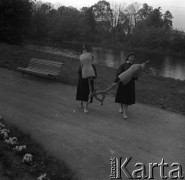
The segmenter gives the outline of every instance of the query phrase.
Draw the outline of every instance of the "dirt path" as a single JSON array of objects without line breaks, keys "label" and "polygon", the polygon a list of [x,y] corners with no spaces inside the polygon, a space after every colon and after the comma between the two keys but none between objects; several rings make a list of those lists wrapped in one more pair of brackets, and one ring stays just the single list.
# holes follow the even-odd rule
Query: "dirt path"
[{"label": "dirt path", "polygon": [[[79,103],[75,101],[75,93],[76,89],[74,87],[37,78],[27,76],[23,78],[19,73],[3,69],[0,69],[0,80],[1,84],[0,91],[0,113],[6,120],[18,126],[26,132],[31,133],[32,137],[44,146],[51,153],[61,159],[66,161],[78,174],[80,178],[86,180],[90,179],[95,180],[105,180],[109,179],[110,171],[110,157],[123,157],[123,159],[133,157],[128,166],[129,171],[136,169],[134,166],[136,162],[141,162],[148,166],[148,163],[160,163],[163,158],[170,166],[172,162],[177,162],[181,164],[183,168],[183,173],[185,170],[185,117],[180,115],[168,112],[152,107],[141,104],[137,104],[131,107],[129,111],[129,118],[127,121],[122,119],[121,115],[118,112],[118,107],[114,102],[114,98],[109,96],[105,101],[105,104],[102,108],[97,101],[90,105],[90,114],[84,114],[78,106]],[[159,173],[157,168],[155,174],[155,179],[159,180]],[[166,176],[168,171],[173,168],[168,168],[165,170]],[[123,179],[126,179],[126,175],[122,174]]]}]

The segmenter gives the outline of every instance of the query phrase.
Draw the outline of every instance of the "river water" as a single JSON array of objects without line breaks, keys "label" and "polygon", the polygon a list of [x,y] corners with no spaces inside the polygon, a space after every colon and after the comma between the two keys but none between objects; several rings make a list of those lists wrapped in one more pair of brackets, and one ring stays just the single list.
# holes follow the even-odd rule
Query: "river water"
[{"label": "river water", "polygon": [[[163,55],[159,55],[155,53],[135,52],[137,56],[136,61],[136,63],[141,63],[146,61],[146,60],[150,59],[150,65],[149,69],[152,74],[154,75],[158,75],[164,77],[169,77],[174,79],[185,80],[185,59],[179,57]],[[117,68],[120,64],[122,62],[123,62],[125,57],[129,51],[111,49],[99,48],[94,47],[92,51],[94,56],[94,57],[96,63],[105,65],[111,67]]]},{"label": "river water", "polygon": [[[149,69],[151,73],[151,74],[160,76],[165,77],[169,77],[174,79],[185,80],[185,58],[183,58],[175,56],[163,55],[155,53],[138,52],[134,51],[136,54],[136,63],[140,63],[144,62],[149,59],[150,59],[150,64]],[[93,47],[92,49],[92,53],[94,57],[94,61],[95,63],[111,67],[116,68],[123,62],[125,57],[129,51],[127,50],[114,49],[97,47]],[[76,47],[75,51],[74,48],[69,50],[65,49],[61,45],[60,47],[48,46],[28,45],[27,47],[32,49],[36,49],[40,51],[43,51],[48,52],[54,54],[62,55],[75,58],[79,58],[80,52]]]}]

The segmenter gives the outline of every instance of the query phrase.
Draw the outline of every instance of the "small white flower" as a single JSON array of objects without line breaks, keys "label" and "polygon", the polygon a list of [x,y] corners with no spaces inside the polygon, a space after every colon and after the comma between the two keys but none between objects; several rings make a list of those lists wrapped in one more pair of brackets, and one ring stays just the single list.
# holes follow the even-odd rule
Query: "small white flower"
[{"label": "small white flower", "polygon": [[41,174],[41,176],[36,179],[38,180],[46,180],[47,176],[46,178],[47,174],[46,173],[45,174]]},{"label": "small white flower", "polygon": [[3,133],[5,132],[9,133],[9,130],[5,129],[1,129],[0,132],[1,134],[5,134]]},{"label": "small white flower", "polygon": [[8,137],[8,133],[6,131],[4,134],[4,139],[7,139]]},{"label": "small white flower", "polygon": [[30,154],[25,154],[23,158],[23,162],[28,162],[26,163],[32,162],[32,160],[33,156]]},{"label": "small white flower", "polygon": [[27,148],[26,145],[22,145],[22,150]]},{"label": "small white flower", "polygon": [[1,122],[0,125],[0,129],[3,127],[5,127],[5,124],[4,126]]},{"label": "small white flower", "polygon": [[9,137],[9,139],[5,139],[5,141],[8,145],[9,144],[13,145],[19,143],[17,141],[17,137]]},{"label": "small white flower", "polygon": [[24,146],[17,146],[14,148],[13,149],[19,152],[20,152],[25,149],[26,149],[26,145],[22,145]]}]

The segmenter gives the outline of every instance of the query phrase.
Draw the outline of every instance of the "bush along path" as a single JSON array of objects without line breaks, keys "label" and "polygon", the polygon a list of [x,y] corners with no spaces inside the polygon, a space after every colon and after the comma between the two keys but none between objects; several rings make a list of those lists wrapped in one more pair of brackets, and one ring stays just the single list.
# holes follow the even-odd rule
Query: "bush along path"
[{"label": "bush along path", "polygon": [[61,180],[65,179],[70,180],[76,179],[73,171],[67,167],[65,163],[56,159],[48,154],[40,145],[33,141],[29,135],[26,135],[15,127],[8,124],[0,115],[0,179],[29,180],[37,179],[38,180]]}]

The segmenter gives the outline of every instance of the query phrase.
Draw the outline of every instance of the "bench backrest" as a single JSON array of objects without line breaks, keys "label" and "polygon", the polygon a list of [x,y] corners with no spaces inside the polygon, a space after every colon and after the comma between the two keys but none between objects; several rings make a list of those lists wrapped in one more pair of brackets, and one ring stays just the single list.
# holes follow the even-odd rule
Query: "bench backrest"
[{"label": "bench backrest", "polygon": [[28,68],[28,69],[33,70],[39,71],[46,72],[49,74],[55,74],[57,75],[60,71],[61,67],[63,63],[56,62],[52,61],[44,60],[42,59],[32,58],[29,63]]}]

